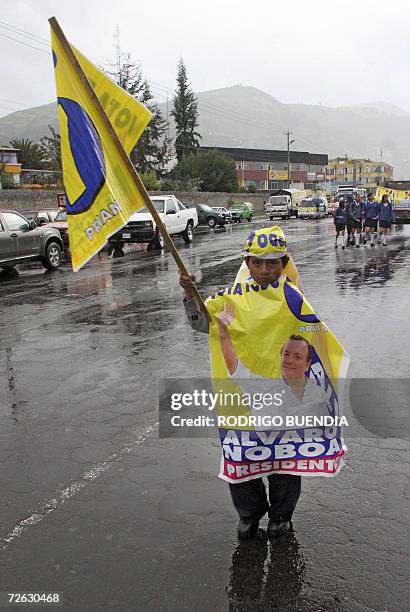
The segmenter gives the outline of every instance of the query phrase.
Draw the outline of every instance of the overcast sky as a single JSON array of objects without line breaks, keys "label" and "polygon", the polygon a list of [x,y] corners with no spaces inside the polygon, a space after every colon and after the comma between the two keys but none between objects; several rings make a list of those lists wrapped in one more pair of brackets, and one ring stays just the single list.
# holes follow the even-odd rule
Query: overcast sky
[{"label": "overcast sky", "polygon": [[[139,61],[157,99],[162,102],[175,88],[176,65],[180,56],[184,58],[194,90],[201,91],[239,84],[255,86],[284,102],[342,106],[381,100],[397,105],[410,113],[410,10],[407,1],[347,0],[329,3],[312,0],[275,1],[215,0],[64,0],[16,0],[9,2],[2,1],[0,16],[0,45],[1,67],[0,116],[29,107],[49,103],[55,99],[52,63],[47,51],[49,36],[48,17],[56,16],[68,39],[87,56],[104,64],[114,58],[114,31],[118,25],[122,50],[131,52],[133,59]],[[27,32],[18,34],[16,28]]]}]

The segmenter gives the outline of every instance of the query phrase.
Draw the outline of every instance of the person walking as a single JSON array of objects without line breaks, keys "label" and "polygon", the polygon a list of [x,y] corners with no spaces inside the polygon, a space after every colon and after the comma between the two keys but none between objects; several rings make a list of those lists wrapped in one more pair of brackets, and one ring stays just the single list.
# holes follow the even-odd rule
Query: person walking
[{"label": "person walking", "polygon": [[[291,529],[291,519],[301,492],[301,476],[286,474],[272,474],[268,476],[269,496],[269,502],[267,497],[264,483],[261,477],[229,485],[232,500],[240,518],[238,525],[237,533],[240,540],[248,539],[254,536],[258,529],[260,520],[267,511],[269,516],[268,533],[269,537],[279,537]],[[289,262],[285,234],[281,231],[280,242],[283,246],[273,249],[271,253],[260,255],[250,246],[245,253],[245,260],[253,281],[259,286],[276,282],[282,275],[284,269]],[[185,292],[184,305],[189,323],[194,330],[205,333],[209,333],[209,322],[205,312],[200,310],[194,298],[193,288],[196,284],[196,276],[192,274],[187,276],[181,274],[179,283]],[[288,353],[290,349],[299,351],[302,356],[304,368],[308,367],[310,356],[308,343],[301,336],[293,337],[293,344],[288,342],[283,351],[289,361]],[[219,325],[224,326],[223,315],[218,316]],[[271,228],[266,228],[267,233]]]},{"label": "person walking", "polygon": [[362,198],[360,194],[356,193],[354,199],[350,205],[348,213],[352,221],[352,226],[354,231],[355,237],[355,244],[356,248],[360,248],[360,238],[362,230],[363,220],[363,207]]},{"label": "person walking", "polygon": [[[373,247],[375,246],[374,239],[374,233],[375,233],[379,216],[379,204],[376,202],[373,193],[368,193],[364,208],[364,214],[365,220],[364,224],[365,228],[364,246],[368,238],[370,239],[370,246]],[[373,233],[373,238],[372,235],[372,231]]]},{"label": "person walking", "polygon": [[353,228],[353,219],[350,215],[350,210],[353,200],[353,198],[350,194],[346,196],[346,202],[345,206],[347,214],[346,229],[347,235],[346,242],[346,246],[350,246],[353,245],[352,234],[354,233]]},{"label": "person walking", "polygon": [[344,198],[340,198],[338,207],[334,214],[333,220],[335,227],[336,232],[335,243],[335,248],[338,248],[338,239],[341,234],[342,240],[342,249],[345,249],[345,244],[344,239],[347,220],[347,211],[345,206],[345,202]]},{"label": "person walking", "polygon": [[382,240],[382,245],[387,247],[387,236],[391,227],[395,222],[395,216],[392,203],[390,202],[387,194],[383,194],[379,209],[379,217],[380,237]]}]

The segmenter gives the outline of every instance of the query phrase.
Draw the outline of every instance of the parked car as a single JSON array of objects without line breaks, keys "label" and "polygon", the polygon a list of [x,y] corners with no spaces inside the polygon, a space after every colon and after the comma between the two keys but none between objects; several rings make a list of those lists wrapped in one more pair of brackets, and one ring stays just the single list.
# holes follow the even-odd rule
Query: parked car
[{"label": "parked car", "polygon": [[222,214],[212,208],[208,205],[204,204],[186,204],[187,207],[191,209],[194,208],[196,209],[198,217],[198,221],[200,225],[207,225],[212,228],[217,225],[222,226],[225,224],[225,220]]},{"label": "parked car", "polygon": [[40,260],[47,269],[55,269],[60,265],[64,248],[60,233],[57,229],[47,226],[37,227],[34,221],[30,221],[21,214],[15,211],[9,210],[2,210],[0,213],[0,268],[13,267],[20,263],[33,260]]},{"label": "parked car", "polygon": [[212,209],[216,211],[223,216],[225,223],[231,223],[232,221],[232,214],[227,208],[223,207],[212,207]]},{"label": "parked car", "polygon": [[30,221],[34,221],[37,226],[47,224],[54,221],[56,217],[59,213],[61,209],[46,209],[48,210],[32,211],[27,211],[23,213],[26,218]]},{"label": "parked car", "polygon": [[48,227],[56,228],[60,233],[63,243],[65,251],[69,251],[69,234],[68,227],[67,214],[66,210],[60,210],[55,218],[53,222],[48,223],[47,226]]},{"label": "parked car", "polygon": [[316,196],[318,197],[306,198],[301,201],[298,210],[298,217],[302,219],[305,218],[317,218],[315,219],[325,218],[327,215],[327,202],[325,198]]},{"label": "parked car", "polygon": [[251,221],[254,215],[254,205],[250,202],[242,202],[238,203],[234,203],[230,206],[229,210],[232,216],[232,222],[240,223],[244,220]]},{"label": "parked car", "polygon": [[[198,217],[195,209],[189,209],[183,205],[174,195],[152,196],[151,200],[165,225],[169,234],[173,236],[178,235],[182,236],[185,243],[192,242],[194,235],[194,229],[198,224]],[[146,207],[145,207],[132,214],[127,224],[109,239],[109,243],[113,246],[115,250],[121,250],[124,244],[129,243],[148,243],[148,249],[163,249],[165,244],[163,237],[158,230],[151,214]]]}]

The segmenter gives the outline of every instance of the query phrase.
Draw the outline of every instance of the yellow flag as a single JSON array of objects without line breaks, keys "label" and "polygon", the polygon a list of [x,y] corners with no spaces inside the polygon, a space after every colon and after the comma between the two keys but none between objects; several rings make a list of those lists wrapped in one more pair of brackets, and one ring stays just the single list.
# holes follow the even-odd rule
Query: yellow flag
[{"label": "yellow flag", "polygon": [[[67,212],[70,246],[73,270],[77,271],[106,244],[108,238],[126,224],[131,214],[144,206],[144,201],[135,184],[130,171],[122,160],[102,119],[100,113],[79,77],[52,28],[51,31],[61,138],[61,148],[64,184],[67,198]],[[149,110],[116,85],[79,52],[73,48],[75,54],[123,145],[128,154],[132,150],[152,116]]]}]

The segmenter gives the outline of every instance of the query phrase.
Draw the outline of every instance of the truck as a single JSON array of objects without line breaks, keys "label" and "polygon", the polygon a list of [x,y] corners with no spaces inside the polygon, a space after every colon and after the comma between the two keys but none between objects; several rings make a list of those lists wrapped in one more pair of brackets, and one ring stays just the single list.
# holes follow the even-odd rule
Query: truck
[{"label": "truck", "polygon": [[410,224],[410,181],[392,181],[391,183],[387,183],[385,186],[377,188],[376,195],[376,200],[381,201],[383,195],[387,194],[392,202],[397,225],[406,224]]},{"label": "truck", "polygon": [[231,214],[232,222],[235,223],[241,223],[243,220],[251,222],[254,215],[254,207],[253,203],[249,202],[238,202],[230,205],[229,210]]},{"label": "truck", "polygon": [[353,197],[357,194],[361,195],[359,196],[365,197],[367,193],[367,192],[366,188],[356,187],[352,185],[345,185],[338,187],[335,198],[337,202],[342,197],[347,198],[345,197],[349,195]]},{"label": "truck", "polygon": [[[163,249],[165,245],[164,239],[162,235],[159,231],[151,214],[145,206],[132,214],[127,223],[123,228],[110,237],[109,242],[115,251],[122,251],[123,244],[136,243],[148,243],[148,250],[159,249]],[[158,213],[166,227],[168,232],[171,236],[180,235],[186,244],[192,242],[194,235],[194,229],[198,224],[198,216],[195,208],[188,208],[183,204],[173,195],[162,195],[160,196],[154,196],[150,198]]]},{"label": "truck", "polygon": [[306,191],[290,188],[288,189],[282,189],[274,191],[270,196],[268,202],[265,203],[265,212],[268,217],[272,221],[274,217],[278,217],[288,219],[292,216],[298,217],[298,208],[300,201],[306,197]]}]

